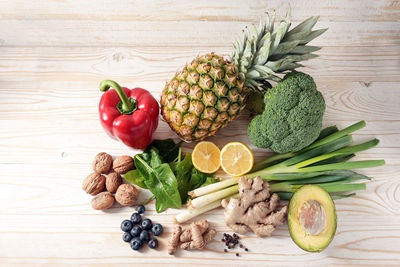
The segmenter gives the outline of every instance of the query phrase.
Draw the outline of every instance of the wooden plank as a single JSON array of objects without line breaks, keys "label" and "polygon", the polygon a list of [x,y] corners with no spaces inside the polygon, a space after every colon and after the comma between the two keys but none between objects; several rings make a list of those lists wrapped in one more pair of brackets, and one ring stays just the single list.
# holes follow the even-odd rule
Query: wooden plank
[{"label": "wooden plank", "polygon": [[[78,0],[58,1],[42,1],[37,3],[18,0],[11,2],[3,0],[0,5],[2,11],[0,15],[0,19],[37,20],[45,20],[49,19],[62,20],[125,21],[155,21],[159,22],[182,21],[231,21],[254,22],[268,12],[277,11],[278,18],[284,16],[289,5],[278,0],[268,1],[264,0],[260,1],[221,1],[205,0],[195,3],[183,0],[154,2],[138,1],[126,1],[112,2],[104,0],[96,1],[96,6],[91,2],[83,2]],[[373,21],[377,22],[398,20],[400,6],[399,1],[382,0],[372,1],[364,1],[360,0],[352,1],[341,0],[325,2],[317,0],[297,1],[289,3],[294,21],[303,20],[313,15],[317,15],[326,20],[352,22],[360,22],[359,17],[366,21]],[[315,10],[311,15],[311,10]]]},{"label": "wooden plank", "polygon": [[[194,47],[167,47],[151,46],[144,48],[118,47],[114,48],[92,47],[28,47],[24,48],[0,47],[0,73],[2,77],[0,84],[6,88],[14,81],[20,84],[20,88],[32,88],[37,82],[44,81],[52,82],[55,88],[62,86],[64,82],[69,82],[75,86],[89,81],[97,83],[102,79],[108,77],[137,86],[145,86],[151,90],[159,91],[167,80],[177,71],[199,54],[214,52],[228,56],[231,52],[230,44],[224,48],[211,48],[202,46]],[[325,46],[317,53],[320,57],[303,63],[308,67],[303,69],[315,77],[317,81],[341,81],[358,81],[367,85],[371,82],[378,81],[400,81],[399,65],[400,59],[400,47],[396,45],[378,47],[360,46]],[[34,82],[30,85],[22,82]],[[155,84],[157,88],[151,88]],[[48,88],[40,88],[44,90]]]},{"label": "wooden plank", "polygon": [[[105,47],[124,46],[145,47],[157,44],[176,47],[185,46],[196,47],[200,44],[215,48],[231,44],[237,36],[250,23],[233,21],[184,21],[158,22],[136,21],[87,21],[83,22],[75,20],[57,20],[53,19],[32,21],[28,20],[18,20],[2,19],[2,25],[8,25],[0,28],[0,45],[5,46],[100,46]],[[363,46],[396,44],[400,43],[399,30],[400,22],[382,22],[378,23],[361,21],[357,23],[324,21],[320,20],[316,29],[330,27],[328,31],[321,37],[312,42],[313,45],[322,45],[334,44],[338,46],[344,46],[349,44]],[[87,32],[91,34],[82,34]]]}]

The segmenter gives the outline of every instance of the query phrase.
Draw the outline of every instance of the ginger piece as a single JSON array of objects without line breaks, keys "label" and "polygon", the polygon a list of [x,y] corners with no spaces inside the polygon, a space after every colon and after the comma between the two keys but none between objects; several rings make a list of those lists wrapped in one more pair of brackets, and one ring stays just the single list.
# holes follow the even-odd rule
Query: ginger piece
[{"label": "ginger piece", "polygon": [[199,249],[203,249],[205,245],[204,239],[202,234],[201,229],[197,224],[193,223],[190,226],[191,231],[192,235],[192,240],[194,247]]},{"label": "ginger piece", "polygon": [[214,238],[216,236],[217,232],[215,229],[209,229],[208,231],[204,233],[203,238],[204,238],[204,242],[207,244],[211,242]]},{"label": "ginger piece", "polygon": [[181,233],[182,233],[182,230],[181,226],[176,226],[174,231],[171,235],[168,244],[168,253],[171,255],[173,255],[175,252],[178,246]]},{"label": "ginger piece", "polygon": [[275,229],[276,226],[284,223],[288,209],[286,205],[279,209],[280,200],[277,194],[270,195],[269,188],[269,184],[265,182],[259,177],[252,179],[243,178],[240,178],[238,183],[239,187],[239,199],[222,200],[221,204],[225,208],[224,217],[226,224],[234,231],[241,234],[252,231],[259,236],[270,236]]},{"label": "ginger piece", "polygon": [[188,241],[188,242],[181,243],[180,246],[181,249],[188,250],[195,249],[194,245],[192,241]]},{"label": "ginger piece", "polygon": [[[217,232],[215,229],[210,229],[203,234],[204,243],[207,244],[211,242],[214,238],[216,236]],[[187,241],[189,242],[185,242],[181,243],[180,248],[183,249],[188,250],[199,249],[201,248],[196,247],[195,243],[192,241]]]},{"label": "ginger piece", "polygon": [[168,253],[172,255],[176,250],[178,246],[182,249],[188,250],[199,249],[203,249],[208,243],[212,241],[217,233],[216,229],[210,229],[208,221],[204,219],[193,223],[185,229],[180,228],[180,229],[176,228],[173,234],[171,235],[168,246]]},{"label": "ginger piece", "polygon": [[[217,232],[215,229],[211,229],[207,231],[203,234],[204,243],[207,244],[211,242],[214,238],[216,236]],[[198,249],[202,249],[197,247],[193,241],[187,241],[189,242],[185,242],[181,243],[180,248],[182,249],[189,250]]]},{"label": "ginger piece", "polygon": [[[182,232],[182,233],[180,237],[180,242],[184,243],[192,240],[191,228],[189,227]],[[201,230],[201,232],[203,235],[205,231],[206,232],[209,227],[209,224],[207,220],[203,219],[194,223],[199,226]]]}]

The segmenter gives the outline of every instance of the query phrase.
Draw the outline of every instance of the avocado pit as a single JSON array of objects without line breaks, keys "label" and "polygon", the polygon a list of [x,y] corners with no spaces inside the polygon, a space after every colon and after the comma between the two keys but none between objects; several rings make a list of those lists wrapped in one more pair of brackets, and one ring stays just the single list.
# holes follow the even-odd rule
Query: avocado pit
[{"label": "avocado pit", "polygon": [[300,209],[299,216],[299,220],[306,234],[317,235],[321,233],[325,229],[326,223],[326,215],[325,211],[319,202],[315,200],[306,200]]}]

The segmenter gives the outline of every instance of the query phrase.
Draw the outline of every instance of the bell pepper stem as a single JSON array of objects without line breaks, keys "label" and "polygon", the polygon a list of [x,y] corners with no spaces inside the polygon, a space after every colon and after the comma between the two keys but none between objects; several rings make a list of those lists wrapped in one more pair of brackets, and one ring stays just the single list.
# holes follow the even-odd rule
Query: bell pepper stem
[{"label": "bell pepper stem", "polygon": [[120,98],[122,103],[122,107],[121,108],[124,113],[126,112],[127,113],[134,111],[135,107],[134,103],[131,102],[128,98],[124,91],[120,86],[119,84],[114,81],[110,80],[103,80],[100,84],[100,91],[104,92],[108,90],[111,87],[115,89]]}]

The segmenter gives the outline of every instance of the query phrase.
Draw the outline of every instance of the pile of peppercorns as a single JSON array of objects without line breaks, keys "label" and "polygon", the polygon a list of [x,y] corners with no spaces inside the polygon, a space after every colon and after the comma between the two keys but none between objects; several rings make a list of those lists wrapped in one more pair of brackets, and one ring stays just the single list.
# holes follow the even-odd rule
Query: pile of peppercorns
[{"label": "pile of peppercorns", "polygon": [[124,233],[122,238],[124,242],[129,242],[132,249],[135,250],[140,250],[143,246],[144,243],[147,243],[149,248],[156,249],[158,246],[158,241],[156,237],[151,238],[150,232],[155,236],[160,236],[163,232],[163,228],[161,224],[153,224],[151,220],[146,218],[142,220],[142,215],[145,211],[145,207],[142,205],[138,207],[137,212],[133,213],[130,220],[124,220],[121,224],[121,229]]},{"label": "pile of peppercorns", "polygon": [[[222,240],[220,241],[224,242],[227,248],[226,250],[225,248],[224,251],[224,252],[228,252],[228,250],[227,249],[234,249],[237,246],[235,245],[239,245],[239,247],[243,249],[247,252],[248,250],[248,248],[244,247],[239,241],[239,236],[234,233],[233,235],[232,235],[225,233],[224,232]],[[240,254],[236,252],[236,256],[240,256]]]}]

